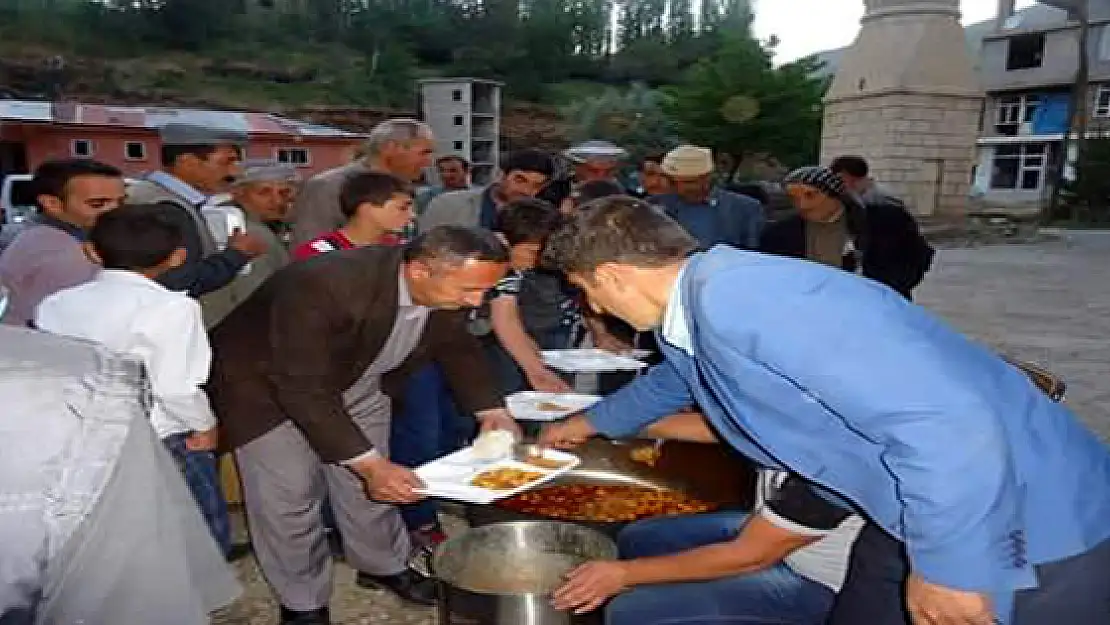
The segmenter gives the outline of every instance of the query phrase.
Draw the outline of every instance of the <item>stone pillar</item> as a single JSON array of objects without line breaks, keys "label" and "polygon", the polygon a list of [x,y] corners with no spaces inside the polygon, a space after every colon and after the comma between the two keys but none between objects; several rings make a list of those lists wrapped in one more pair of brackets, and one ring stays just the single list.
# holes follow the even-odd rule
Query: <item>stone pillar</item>
[{"label": "stone pillar", "polygon": [[838,155],[853,154],[865,157],[871,164],[872,176],[888,189],[902,197],[917,215],[941,222],[962,222],[966,212],[983,98],[959,21],[959,0],[864,0],[866,11],[858,37],[846,53],[826,97],[822,139],[822,161],[826,163]]}]

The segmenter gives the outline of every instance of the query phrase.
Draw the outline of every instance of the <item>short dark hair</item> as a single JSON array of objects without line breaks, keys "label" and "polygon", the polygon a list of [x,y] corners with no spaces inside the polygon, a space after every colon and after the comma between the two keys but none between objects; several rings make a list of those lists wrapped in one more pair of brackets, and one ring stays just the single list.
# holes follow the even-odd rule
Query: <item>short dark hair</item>
[{"label": "short dark hair", "polygon": [[496,220],[495,230],[503,236],[510,246],[526,243],[543,243],[561,224],[561,214],[555,207],[545,201],[531,198],[526,198],[511,202],[501,209]]},{"label": "short dark hair", "polygon": [[653,153],[645,156],[641,159],[639,165],[639,169],[642,170],[644,164],[649,163],[653,163],[661,165],[665,157],[665,153]]},{"label": "short dark hair", "polygon": [[185,245],[183,229],[172,213],[178,209],[165,204],[131,204],[102,214],[88,233],[88,239],[106,269],[143,270],[155,267],[167,260],[175,251]]},{"label": "short dark hair", "polygon": [[452,225],[441,225],[419,235],[405,246],[403,257],[406,262],[417,260],[438,261],[453,265],[458,265],[469,260],[499,263],[509,263],[509,251],[505,244],[492,232],[484,229]]},{"label": "short dark hair", "polygon": [[828,168],[838,175],[844,173],[857,178],[866,178],[869,174],[869,164],[863,157],[855,155],[845,155],[835,158]]},{"label": "short dark hair", "polygon": [[594,180],[582,184],[570,194],[580,204],[584,204],[600,198],[606,197],[627,195],[625,189],[615,182],[611,180]]},{"label": "short dark hair", "polygon": [[412,195],[412,189],[410,184],[389,174],[374,172],[369,172],[352,175],[346,180],[341,188],[339,201],[342,214],[349,218],[354,216],[361,205],[367,203],[380,206],[396,194]]},{"label": "short dark hair", "polygon": [[457,155],[445,155],[436,159],[435,164],[437,168],[442,164],[446,162],[453,161],[459,162],[463,169],[465,171],[469,172],[471,168],[471,163],[464,157]]},{"label": "short dark hair", "polygon": [[544,266],[566,273],[588,274],[604,263],[617,263],[643,267],[661,267],[684,258],[697,249],[697,242],[683,227],[652,204],[627,196],[612,196],[599,199],[584,205],[556,232],[549,237],[544,252]]},{"label": "short dark hair", "polygon": [[63,159],[45,161],[38,166],[33,174],[32,185],[35,195],[46,195],[61,199],[65,197],[67,184],[75,178],[85,176],[93,176],[113,178],[122,178],[123,174],[118,168],[98,161],[87,159]]},{"label": "short dark hair", "polygon": [[549,153],[536,149],[526,149],[513,152],[508,157],[501,165],[501,170],[506,173],[517,171],[540,173],[550,179],[554,176],[556,167],[554,158]]}]

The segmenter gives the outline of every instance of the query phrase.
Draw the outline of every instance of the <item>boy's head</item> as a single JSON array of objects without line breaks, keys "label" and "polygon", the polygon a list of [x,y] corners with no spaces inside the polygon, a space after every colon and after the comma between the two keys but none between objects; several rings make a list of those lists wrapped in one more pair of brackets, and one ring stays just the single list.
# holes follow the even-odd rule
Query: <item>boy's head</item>
[{"label": "boy's head", "polygon": [[508,204],[500,211],[495,228],[502,236],[511,249],[511,264],[516,269],[529,269],[537,266],[540,253],[547,238],[562,224],[562,217],[559,211],[549,203],[534,199],[520,199]]},{"label": "boy's head", "polygon": [[387,232],[401,232],[412,220],[414,215],[412,190],[409,184],[389,174],[371,172],[354,175],[345,182],[340,194],[340,206],[343,213],[350,221],[356,218],[367,220]]},{"label": "boy's head", "polygon": [[159,204],[136,204],[123,206],[101,216],[89,232],[86,251],[92,260],[107,269],[129,270],[153,277],[184,264],[187,255],[184,245],[184,233],[171,213],[175,208]]},{"label": "boy's head", "polygon": [[43,162],[35,171],[33,181],[38,205],[44,214],[86,230],[92,226],[100,215],[118,207],[123,201],[125,189],[122,173],[115,167],[89,159],[67,159]]}]

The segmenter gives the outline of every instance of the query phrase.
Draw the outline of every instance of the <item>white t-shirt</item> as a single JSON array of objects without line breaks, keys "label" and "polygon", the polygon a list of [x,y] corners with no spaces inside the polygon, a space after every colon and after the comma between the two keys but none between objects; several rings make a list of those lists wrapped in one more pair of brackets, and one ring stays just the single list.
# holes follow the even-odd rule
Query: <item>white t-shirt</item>
[{"label": "white t-shirt", "polygon": [[851,548],[865,522],[862,517],[842,510],[813,493],[800,479],[782,471],[762,470],[757,481],[756,510],[764,519],[781,528],[798,534],[822,537],[818,541],[787,556],[784,563],[798,574],[838,592],[843,584],[847,571]]}]

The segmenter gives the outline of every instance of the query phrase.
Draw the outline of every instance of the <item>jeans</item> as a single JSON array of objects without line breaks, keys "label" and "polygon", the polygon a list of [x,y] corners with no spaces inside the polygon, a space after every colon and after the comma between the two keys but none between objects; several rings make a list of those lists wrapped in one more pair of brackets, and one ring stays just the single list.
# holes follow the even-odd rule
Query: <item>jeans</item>
[{"label": "jeans", "polygon": [[[465,445],[474,434],[474,422],[457,408],[440,367],[436,364],[430,364],[414,373],[408,380],[401,412],[391,422],[390,457],[393,462],[408,467],[417,467]],[[426,500],[419,503],[401,506],[402,516],[409,530],[416,530],[437,523],[437,505],[432,501]]]},{"label": "jeans", "polygon": [[162,440],[181,470],[188,486],[201,511],[211,533],[223,553],[227,556],[231,547],[231,535],[230,520],[226,501],[222,490],[217,460],[213,452],[188,450],[185,445],[186,434],[174,434]]},{"label": "jeans", "polygon": [[[606,608],[606,625],[706,625],[710,624],[751,625],[823,625],[832,605],[835,594],[829,588],[800,576],[784,564],[780,563],[762,571],[709,581],[641,586],[617,596]],[[621,559],[666,555],[736,538],[747,516],[741,512],[722,512],[708,514],[652,519],[634,523],[621,532],[618,538]]]}]

